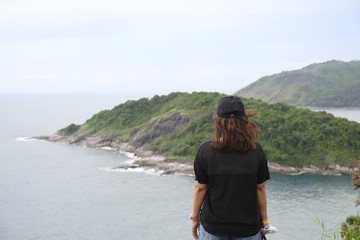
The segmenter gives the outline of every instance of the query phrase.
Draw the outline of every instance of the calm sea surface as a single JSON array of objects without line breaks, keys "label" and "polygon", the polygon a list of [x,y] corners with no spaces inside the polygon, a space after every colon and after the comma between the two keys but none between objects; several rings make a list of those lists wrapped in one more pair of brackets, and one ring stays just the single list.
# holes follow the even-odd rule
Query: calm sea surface
[{"label": "calm sea surface", "polygon": [[[130,155],[116,151],[105,149],[94,149],[57,143],[50,143],[42,141],[28,141],[26,137],[53,133],[73,122],[78,124],[82,123],[100,110],[109,109],[127,99],[135,99],[140,96],[107,95],[0,95],[0,220],[0,240],[58,240],[62,239],[91,240],[105,239],[110,240],[120,239],[131,240],[145,239],[150,240],[168,239],[181,240],[191,239],[189,216],[192,206],[193,177],[180,175],[162,176],[147,172],[108,171],[109,168],[125,164],[132,159]],[[296,175],[271,174],[271,179],[267,184],[269,221],[279,229],[279,233],[272,235],[268,239],[288,240],[292,239],[315,239],[322,228],[312,221],[317,217],[326,220],[326,227],[337,227],[348,215],[356,214],[360,209],[353,207],[357,192],[352,190],[351,176],[331,176],[306,174]],[[360,122],[360,109],[324,109],[338,116],[348,117],[352,120]]]}]

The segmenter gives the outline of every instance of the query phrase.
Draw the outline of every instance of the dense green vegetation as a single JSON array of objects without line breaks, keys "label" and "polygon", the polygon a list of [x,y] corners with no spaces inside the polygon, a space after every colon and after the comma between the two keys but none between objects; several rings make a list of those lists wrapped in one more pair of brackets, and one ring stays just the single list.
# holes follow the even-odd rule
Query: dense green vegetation
[{"label": "dense green vegetation", "polygon": [[341,228],[341,237],[344,239],[351,239],[349,240],[356,239],[360,239],[360,218],[358,214],[357,216],[351,215],[353,216],[348,216],[345,221],[345,222],[342,223]]},{"label": "dense green vegetation", "polygon": [[149,143],[152,150],[166,154],[169,158],[176,159],[193,159],[194,156],[200,143],[210,138],[212,131],[212,116],[216,109],[217,102],[223,95],[216,93],[208,93],[202,92],[190,94],[188,93],[180,93],[176,92],[165,96],[156,96],[151,99],[143,98],[137,101],[128,101],[113,108],[115,109],[103,111],[95,115],[82,126],[83,131],[87,133],[94,133],[107,136],[117,136],[125,140],[129,140],[137,134],[137,129],[145,123],[155,118],[168,115],[176,112],[191,119],[190,123],[185,126],[175,133],[161,136],[153,142]]},{"label": "dense green vegetation", "polygon": [[[269,159],[276,162],[292,166],[301,166],[307,164],[323,165],[335,162],[344,165],[352,165],[354,161],[360,154],[360,124],[339,118],[324,112],[315,112],[305,109],[301,109],[281,103],[275,104],[270,104],[257,100],[242,98],[247,110],[256,109],[258,113],[252,120],[262,129],[262,136],[261,143]],[[156,96],[150,99],[144,98],[137,101],[128,101],[115,107],[111,110],[106,110],[98,113],[81,126],[81,131],[91,134],[110,136],[124,140],[130,140],[139,134],[138,130],[149,122],[163,116],[167,116],[173,113],[177,113],[192,119],[174,132],[169,134],[163,134],[148,144],[151,149],[166,155],[169,159],[185,159],[190,160],[194,159],[197,149],[202,142],[211,139],[213,130],[213,115],[216,110],[217,102],[224,94],[199,92],[190,94],[177,92],[164,96]]]},{"label": "dense green vegetation", "polygon": [[356,61],[346,62],[333,60],[328,62],[317,64],[313,64],[299,70],[284,72],[264,77],[244,88],[234,93],[244,97],[250,97],[272,103],[282,102],[297,106],[341,107],[360,107],[360,61]]},{"label": "dense green vegetation", "polygon": [[325,112],[313,112],[309,110],[295,107],[282,103],[272,104],[268,104],[259,100],[243,99],[245,106],[257,109],[258,113],[254,118],[254,122],[259,126],[262,131],[262,138],[261,142],[269,158],[286,165],[297,166],[308,164],[322,165],[333,162],[352,165],[354,161],[360,153],[360,124],[341,118],[336,118],[332,115]]},{"label": "dense green vegetation", "polygon": [[77,125],[73,123],[68,126],[64,128],[59,130],[58,132],[59,132],[66,135],[70,135],[74,133],[78,130],[80,129],[81,125]]}]

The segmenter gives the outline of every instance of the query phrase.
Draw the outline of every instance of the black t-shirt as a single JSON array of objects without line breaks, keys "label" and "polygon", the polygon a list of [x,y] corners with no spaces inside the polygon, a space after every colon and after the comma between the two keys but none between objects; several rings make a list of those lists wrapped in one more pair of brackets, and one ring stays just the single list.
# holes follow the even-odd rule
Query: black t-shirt
[{"label": "black t-shirt", "polygon": [[202,184],[208,184],[207,192],[203,204],[200,215],[200,220],[206,231],[212,234],[220,236],[243,237],[252,236],[258,233],[263,224],[259,209],[257,197],[257,184],[263,183],[270,178],[268,169],[267,160],[260,144],[256,143],[257,148],[246,153],[231,151],[219,151],[211,147],[209,142],[205,142],[200,146],[194,162],[195,179]]}]

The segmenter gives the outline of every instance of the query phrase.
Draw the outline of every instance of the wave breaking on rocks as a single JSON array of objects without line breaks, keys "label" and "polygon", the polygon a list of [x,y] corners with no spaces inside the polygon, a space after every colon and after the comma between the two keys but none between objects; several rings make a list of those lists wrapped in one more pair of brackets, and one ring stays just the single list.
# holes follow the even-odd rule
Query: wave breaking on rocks
[{"label": "wave breaking on rocks", "polygon": [[[52,135],[50,135],[31,137],[34,139],[43,140],[51,142],[59,142],[95,148],[109,148],[130,153],[137,157],[131,165],[115,167],[112,169],[133,170],[137,168],[140,168],[146,171],[150,170],[162,175],[165,174],[181,174],[192,175],[194,174],[193,167],[193,161],[183,160],[169,160],[163,155],[154,152],[149,149],[145,143],[139,146],[139,142],[123,141],[116,138],[85,134],[80,131],[70,135],[66,135],[58,132]],[[270,161],[269,162],[269,171],[271,172],[295,175],[306,173],[321,174],[331,175],[352,174],[355,169],[357,168],[341,166],[338,164],[328,164],[322,167],[311,165],[299,167],[292,167],[283,165]]]}]

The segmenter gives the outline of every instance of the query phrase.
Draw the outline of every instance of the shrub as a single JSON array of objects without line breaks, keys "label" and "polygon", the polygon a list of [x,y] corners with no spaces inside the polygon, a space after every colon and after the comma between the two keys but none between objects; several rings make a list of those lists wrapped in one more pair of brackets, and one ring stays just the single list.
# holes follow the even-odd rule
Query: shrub
[{"label": "shrub", "polygon": [[58,132],[59,132],[66,135],[70,135],[74,133],[78,130],[80,129],[81,125],[77,125],[73,123],[68,126],[64,128],[59,130]]},{"label": "shrub", "polygon": [[360,239],[360,219],[359,215],[355,216],[349,216],[347,217],[345,222],[342,223],[341,228],[341,235],[343,239],[350,239],[348,240],[356,239]]}]

